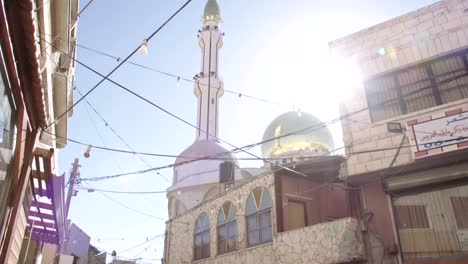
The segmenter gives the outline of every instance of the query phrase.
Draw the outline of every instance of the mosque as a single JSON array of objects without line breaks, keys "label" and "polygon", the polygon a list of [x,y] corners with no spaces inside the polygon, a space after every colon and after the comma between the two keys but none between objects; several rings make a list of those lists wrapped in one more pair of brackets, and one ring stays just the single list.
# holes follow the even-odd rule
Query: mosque
[{"label": "mosque", "polygon": [[[194,143],[185,149],[175,161],[172,186],[168,189],[169,215],[172,218],[186,211],[199,205],[220,193],[220,178],[221,172],[225,167],[232,178],[227,181],[233,181],[238,184],[270,169],[270,164],[266,163],[263,168],[241,168],[234,153],[222,146],[218,140],[219,124],[219,106],[220,100],[224,93],[224,84],[219,78],[219,68],[220,50],[223,45],[223,34],[220,30],[221,15],[219,6],[216,0],[208,0],[203,15],[204,23],[198,39],[202,54],[201,69],[196,78],[194,93],[198,100],[197,111],[197,129]],[[262,141],[262,158],[271,160],[275,163],[285,164],[311,157],[325,155],[334,149],[333,139],[327,127],[321,127],[322,121],[308,113],[291,111],[283,114],[274,119],[265,130]]]},{"label": "mosque", "polygon": [[468,40],[466,16],[467,1],[444,0],[329,43],[330,53],[345,59],[354,58],[362,73],[362,85],[354,87],[351,99],[339,105],[341,116],[353,117],[341,121],[346,156],[336,155],[332,137],[325,124],[311,114],[298,112],[287,112],[274,119],[266,129],[260,142],[264,164],[258,168],[242,168],[234,155],[237,151],[223,147],[218,137],[219,105],[224,89],[218,75],[219,51],[223,44],[223,34],[220,30],[221,12],[216,0],[208,0],[204,11],[202,28],[199,32],[199,42],[202,53],[201,71],[197,75],[194,92],[198,100],[197,131],[194,143],[181,153],[175,162],[173,182],[167,193],[169,217],[166,228],[163,263],[181,263],[226,264],[243,263],[268,264],[319,263],[323,264],[350,263],[394,264],[399,263],[426,264],[459,264],[468,262],[468,129],[468,61]]},{"label": "mosque", "polygon": [[[219,130],[219,105],[225,88],[219,77],[219,52],[223,45],[223,34],[220,29],[221,15],[217,0],[208,0],[203,15],[203,28],[199,31],[198,40],[202,54],[201,68],[194,85],[194,93],[197,98],[197,127],[195,141],[183,151],[175,161],[172,184],[167,193],[169,219],[166,224],[166,233],[164,259],[165,263],[278,263],[293,263],[299,255],[306,263],[310,260],[336,261],[332,263],[344,263],[362,259],[363,251],[357,220],[350,217],[350,208],[347,202],[349,192],[340,188],[321,188],[325,185],[336,181],[336,186],[341,185],[339,178],[344,160],[343,156],[333,156],[334,144],[331,133],[319,119],[308,113],[295,111],[283,113],[274,119],[266,129],[261,140],[261,149],[264,166],[257,168],[241,168],[233,150],[224,147],[218,138]],[[331,236],[323,237],[318,230],[328,232]],[[332,224],[317,224],[337,220]],[[298,245],[303,248],[293,250]]]}]

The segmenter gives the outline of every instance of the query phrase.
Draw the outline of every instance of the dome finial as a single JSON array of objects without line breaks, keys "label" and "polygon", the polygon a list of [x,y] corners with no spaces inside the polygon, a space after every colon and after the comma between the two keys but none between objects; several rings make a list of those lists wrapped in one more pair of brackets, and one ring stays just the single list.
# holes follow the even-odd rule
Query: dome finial
[{"label": "dome finial", "polygon": [[204,16],[203,18],[205,22],[211,21],[215,21],[219,23],[221,20],[220,9],[218,4],[216,0],[208,0],[207,4],[206,4],[204,12]]}]

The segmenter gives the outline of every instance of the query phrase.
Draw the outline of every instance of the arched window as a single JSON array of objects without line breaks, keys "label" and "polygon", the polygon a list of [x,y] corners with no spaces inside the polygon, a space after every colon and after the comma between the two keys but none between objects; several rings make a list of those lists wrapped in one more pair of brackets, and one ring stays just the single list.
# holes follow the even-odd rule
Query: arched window
[{"label": "arched window", "polygon": [[221,208],[218,213],[218,224],[217,222],[218,238],[217,242],[218,244],[218,254],[222,254],[234,251],[237,249],[237,228],[236,213],[235,206],[230,202],[225,202]]},{"label": "arched window", "polygon": [[207,213],[202,213],[197,219],[195,224],[194,241],[194,259],[196,260],[210,257],[210,224],[209,219]]},{"label": "arched window", "polygon": [[271,197],[267,189],[263,188],[257,187],[250,193],[247,199],[246,209],[247,227],[247,238],[248,246],[253,246],[265,243],[272,242],[272,235],[271,212],[272,202]]}]

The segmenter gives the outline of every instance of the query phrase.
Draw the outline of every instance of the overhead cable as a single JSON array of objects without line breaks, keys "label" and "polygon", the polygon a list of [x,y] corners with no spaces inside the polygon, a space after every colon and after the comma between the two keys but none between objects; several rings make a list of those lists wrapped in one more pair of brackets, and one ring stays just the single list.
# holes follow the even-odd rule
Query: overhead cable
[{"label": "overhead cable", "polygon": [[[45,127],[47,128],[54,124],[63,117],[85,98],[90,94],[98,87],[116,71],[131,57],[140,49],[141,45],[136,48],[112,70],[106,75],[96,84],[89,90],[85,93],[83,97],[74,102],[72,106],[68,107],[64,112],[54,119],[55,120]],[[149,41],[166,26],[169,22],[187,6],[193,0],[188,0],[173,14],[159,27],[144,40]],[[59,51],[63,54],[70,57],[70,58],[75,59],[73,56],[70,56],[62,51]]]},{"label": "overhead cable", "polygon": [[[142,64],[136,63],[128,60],[126,63],[151,71],[174,78],[176,80],[182,80],[191,83],[195,83],[195,81],[185,77],[175,74],[159,70],[152,67],[146,66]],[[279,102],[275,102],[246,94],[229,90],[227,89],[222,89],[226,92],[235,95],[239,98],[245,97],[251,99],[267,103],[274,104],[280,104]],[[118,62],[122,59],[114,55],[85,46],[77,43],[76,46],[95,53],[104,56],[111,58]],[[220,87],[213,86],[211,89],[219,89]]]},{"label": "overhead cable", "polygon": [[[110,124],[97,110],[86,98],[84,99],[87,104],[101,120],[104,124],[105,126],[109,128],[112,133],[132,152],[144,163],[150,168],[152,167],[148,162],[141,157],[139,153],[136,153],[136,152],[117,132]],[[169,180],[164,176],[159,173],[158,174],[167,182],[169,182]],[[75,89],[79,94],[82,98],[84,96],[83,95],[76,87]],[[104,143],[104,141],[96,128],[97,133],[98,133],[101,138],[101,141]],[[104,148],[105,146],[106,148],[108,147],[104,144]],[[93,144],[87,144],[89,145],[87,146],[91,145]],[[94,121],[93,124],[95,126]]]}]

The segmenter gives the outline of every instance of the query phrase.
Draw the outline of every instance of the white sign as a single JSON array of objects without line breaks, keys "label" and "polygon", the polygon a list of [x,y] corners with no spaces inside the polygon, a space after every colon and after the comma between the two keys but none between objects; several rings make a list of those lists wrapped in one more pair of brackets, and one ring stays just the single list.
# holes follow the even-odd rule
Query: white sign
[{"label": "white sign", "polygon": [[462,251],[468,251],[468,229],[464,229],[466,230],[458,230],[457,233],[459,243]]},{"label": "white sign", "polygon": [[418,151],[422,151],[468,141],[468,112],[458,114],[415,124],[413,126],[413,130]]}]

